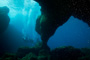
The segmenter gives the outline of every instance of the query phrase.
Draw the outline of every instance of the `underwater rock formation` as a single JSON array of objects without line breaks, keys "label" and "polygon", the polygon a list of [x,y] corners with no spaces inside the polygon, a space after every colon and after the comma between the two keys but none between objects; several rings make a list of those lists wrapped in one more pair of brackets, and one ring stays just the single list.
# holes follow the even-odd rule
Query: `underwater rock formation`
[{"label": "underwater rock formation", "polygon": [[40,55],[38,56],[42,55],[46,55],[45,56],[49,54],[50,52],[50,50],[43,49],[39,47],[30,47],[32,48],[26,47],[22,47],[18,49],[16,55],[18,58],[22,58],[28,54],[28,53],[32,53],[36,55],[36,56]]},{"label": "underwater rock formation", "polygon": [[35,55],[36,54],[30,53],[28,54],[24,57],[20,60],[37,60],[37,56]]},{"label": "underwater rock formation", "polygon": [[33,53],[37,55],[38,55],[39,50],[41,50],[39,48],[35,48],[31,47],[33,48],[25,47],[21,47],[23,48],[19,48],[16,54],[17,56],[17,57],[21,58],[28,54],[29,53]]},{"label": "underwater rock formation", "polygon": [[[17,52],[16,54],[14,53],[6,53],[2,55],[4,56],[0,57],[0,60],[90,60],[90,53],[87,52],[90,52],[90,49],[86,48],[82,48],[82,49],[75,48],[71,46],[63,46],[65,47],[60,47],[50,51],[51,52],[45,51],[47,50],[42,49],[38,51],[37,50],[39,49],[37,47],[35,52],[37,51],[38,53],[38,56],[37,53],[35,53],[34,52],[33,48],[28,49],[27,47],[27,50],[26,49],[26,48],[21,49],[23,50],[22,52],[18,51],[18,52],[22,54],[21,55],[23,55],[23,57],[21,58],[20,59],[17,55]],[[28,50],[29,52],[30,49],[33,50],[33,51],[27,53],[26,51],[27,51]],[[23,54],[23,52],[25,53],[26,52],[26,55],[24,53],[24,56]],[[24,50],[24,49],[25,49],[25,50]]]},{"label": "underwater rock formation", "polygon": [[9,11],[9,8],[5,6],[4,7],[0,7],[0,34],[4,32],[8,26],[10,21],[10,19],[8,15]]},{"label": "underwater rock formation", "polygon": [[67,46],[69,47],[63,47],[57,48],[51,51],[51,60],[78,60],[78,58],[83,56],[83,54],[80,50],[80,49],[75,48],[71,46]]},{"label": "underwater rock formation", "polygon": [[42,15],[38,17],[37,21],[36,22],[36,30],[41,36],[42,42],[43,40],[44,45],[47,44],[48,39],[53,35],[58,27],[62,25],[66,22],[68,21],[66,20],[68,20],[70,16],[74,16],[74,17],[82,20],[88,24],[90,27],[90,0],[51,0],[53,1],[49,0],[34,0],[36,1],[40,4],[41,8]]},{"label": "underwater rock formation", "polygon": [[14,53],[4,53],[0,60],[17,60],[18,59]]}]

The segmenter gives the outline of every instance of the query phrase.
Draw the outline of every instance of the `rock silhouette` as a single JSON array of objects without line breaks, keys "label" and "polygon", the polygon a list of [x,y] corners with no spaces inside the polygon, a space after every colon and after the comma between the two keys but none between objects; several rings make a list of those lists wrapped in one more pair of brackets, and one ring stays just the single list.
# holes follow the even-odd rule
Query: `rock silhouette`
[{"label": "rock silhouette", "polygon": [[5,31],[9,24],[10,20],[9,15],[8,17],[9,9],[9,8],[5,6],[4,7],[0,7],[0,34],[1,34]]},{"label": "rock silhouette", "polygon": [[47,44],[48,39],[53,35],[58,27],[62,25],[66,22],[67,22],[67,20],[71,17],[69,16],[74,16],[74,17],[84,21],[86,23],[90,26],[90,0],[34,0],[36,1],[40,4],[41,8],[41,12],[42,12],[41,16],[39,16],[36,22],[36,30],[41,36],[41,38],[44,44]]}]

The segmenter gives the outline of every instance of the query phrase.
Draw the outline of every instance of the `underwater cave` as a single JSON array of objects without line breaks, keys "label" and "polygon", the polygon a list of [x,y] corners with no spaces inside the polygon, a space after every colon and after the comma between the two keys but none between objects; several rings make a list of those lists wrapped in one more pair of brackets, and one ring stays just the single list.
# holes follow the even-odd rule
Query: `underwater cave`
[{"label": "underwater cave", "polygon": [[[84,56],[84,59],[87,58],[89,59],[90,58],[86,56],[90,56],[90,26],[89,28],[90,19],[87,23],[87,20],[82,20],[85,18],[80,19],[81,17],[76,16],[73,14],[69,16],[67,12],[73,12],[72,10],[69,11],[68,9],[71,8],[73,6],[65,5],[64,7],[62,6],[57,6],[60,2],[64,2],[60,5],[67,3],[69,3],[65,0],[66,1],[60,0],[61,1],[57,2],[59,0],[56,0],[57,4],[52,4],[56,2],[53,0],[52,1],[52,2],[48,0],[44,1],[36,0],[3,0],[1,1],[0,2],[0,37],[0,60],[2,59],[5,60],[5,58],[8,59],[10,59],[6,57],[10,57],[14,56],[14,59],[19,60],[19,59],[22,60],[29,58],[28,60],[30,59],[33,60],[33,59],[38,60],[56,60],[60,59],[61,60],[67,60],[65,59],[73,60],[75,56],[76,58],[76,60],[82,60],[82,56]],[[59,15],[59,7],[63,7],[60,11],[61,15]],[[78,15],[79,15],[77,9],[76,9],[74,13]],[[11,53],[15,53],[17,55],[8,54],[7,52]],[[3,25],[4,31],[1,31],[2,29],[1,30],[2,25]],[[6,23],[4,20],[6,19],[7,20]],[[63,9],[67,9],[68,10],[67,11],[65,10]],[[7,24],[5,26],[4,23],[5,23]],[[44,43],[46,44],[48,45],[44,45]],[[80,1],[82,2],[84,0]],[[85,53],[89,52],[88,53],[88,54]],[[69,53],[70,55],[70,56],[68,55]],[[57,9],[56,6],[58,7]],[[78,9],[80,10],[79,7]],[[70,57],[73,56],[72,58]],[[73,0],[69,0],[71,1]],[[77,8],[76,6],[75,8]],[[88,10],[87,8],[86,10]],[[82,10],[81,12],[83,12]],[[81,16],[83,16],[82,14]],[[17,57],[18,59],[16,59]],[[86,15],[85,16],[86,18]],[[62,20],[59,20],[60,19]],[[65,20],[66,19],[68,20]],[[4,33],[1,33],[2,32]],[[84,50],[85,49],[87,50]],[[70,53],[71,52],[73,53]],[[56,57],[53,57],[54,56]]]},{"label": "underwater cave", "polygon": [[[17,49],[17,47],[24,46],[34,46],[35,42],[38,42],[35,40],[40,40],[41,42],[41,38],[40,36],[35,30],[36,21],[39,15],[40,17],[41,13],[41,6],[36,1],[32,0],[18,0],[20,1],[15,0],[11,1],[13,0],[3,0],[5,1],[0,1],[0,7],[6,6],[10,9],[10,13],[9,11],[8,15],[10,19],[10,21],[9,25],[7,29],[2,36],[2,38],[1,38],[3,41],[3,45],[6,44],[5,46],[7,46],[7,45],[7,41],[9,45],[8,46],[12,47],[10,46],[13,44]],[[59,27],[57,29],[54,35],[52,36],[51,37],[48,41],[47,45],[48,43],[48,45],[51,49],[61,46],[73,46],[77,48],[90,47],[90,29],[87,24],[80,20],[71,16],[66,23]]]}]

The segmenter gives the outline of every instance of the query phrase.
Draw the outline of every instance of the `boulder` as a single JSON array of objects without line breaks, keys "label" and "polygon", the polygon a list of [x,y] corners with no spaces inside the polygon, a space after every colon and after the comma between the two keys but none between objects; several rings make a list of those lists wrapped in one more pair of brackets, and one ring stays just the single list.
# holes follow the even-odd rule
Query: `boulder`
[{"label": "boulder", "polygon": [[1,34],[5,31],[9,24],[10,20],[9,15],[8,17],[9,9],[9,8],[5,6],[4,7],[0,7],[0,34]]}]

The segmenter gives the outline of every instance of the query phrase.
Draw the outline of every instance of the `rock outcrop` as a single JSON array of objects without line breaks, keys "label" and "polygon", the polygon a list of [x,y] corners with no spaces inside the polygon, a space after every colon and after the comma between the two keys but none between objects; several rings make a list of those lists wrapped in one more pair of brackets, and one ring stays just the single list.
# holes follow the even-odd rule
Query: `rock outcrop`
[{"label": "rock outcrop", "polygon": [[[32,49],[34,48],[32,48],[28,49],[25,48],[21,49],[20,47],[20,51],[19,51],[16,53],[4,53],[0,58],[0,60],[90,60],[90,49],[88,48],[83,48],[81,49],[75,48],[71,46],[62,46],[64,47],[59,47],[54,49],[49,52],[44,49],[39,50],[39,51],[36,50],[38,49],[37,47],[36,49],[35,47],[36,51]],[[21,54],[19,56],[21,55],[22,57],[21,58],[17,56],[17,53]],[[39,53],[38,54],[34,52],[36,52],[37,51]],[[28,50],[28,54],[27,52]]]},{"label": "rock outcrop", "polygon": [[10,20],[9,16],[8,15],[9,11],[9,7],[8,9],[5,5],[4,7],[0,7],[0,34],[1,34],[5,31],[9,24]]},{"label": "rock outcrop", "polygon": [[48,39],[53,35],[58,27],[62,25],[66,22],[67,22],[67,21],[71,15],[72,16],[73,16],[79,19],[84,21],[85,22],[90,26],[90,0],[34,0],[36,1],[40,4],[41,8],[42,15],[38,17],[37,21],[36,22],[36,30],[41,36],[42,42],[43,40],[44,45],[47,44]]}]

